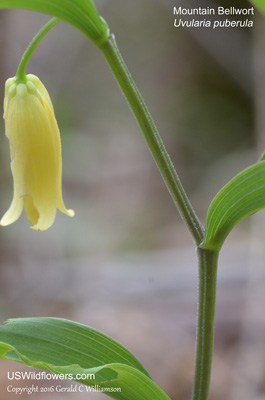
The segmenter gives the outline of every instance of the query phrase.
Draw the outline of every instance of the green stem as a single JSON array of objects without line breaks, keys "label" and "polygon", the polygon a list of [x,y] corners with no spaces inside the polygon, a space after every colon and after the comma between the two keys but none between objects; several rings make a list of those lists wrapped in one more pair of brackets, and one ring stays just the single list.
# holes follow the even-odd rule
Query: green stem
[{"label": "green stem", "polygon": [[161,138],[140,93],[133,80],[119,51],[113,35],[110,36],[100,47],[130,106],[143,133],[149,147],[172,198],[189,230],[196,244],[199,245],[203,238],[203,229],[198,218],[195,213],[181,183],[163,143]]},{"label": "green stem", "polygon": [[38,45],[46,34],[60,21],[58,18],[52,18],[35,36],[30,43],[24,53],[19,64],[16,74],[16,82],[19,83],[25,83],[26,81],[26,71],[25,73],[26,66],[31,56],[35,50]]},{"label": "green stem", "polygon": [[214,335],[215,300],[216,298],[216,282],[218,257],[219,253],[215,251],[205,250],[198,248],[199,272],[199,288],[198,311],[196,345],[196,354],[195,367],[194,382],[192,400],[208,400],[208,397],[210,382]]}]

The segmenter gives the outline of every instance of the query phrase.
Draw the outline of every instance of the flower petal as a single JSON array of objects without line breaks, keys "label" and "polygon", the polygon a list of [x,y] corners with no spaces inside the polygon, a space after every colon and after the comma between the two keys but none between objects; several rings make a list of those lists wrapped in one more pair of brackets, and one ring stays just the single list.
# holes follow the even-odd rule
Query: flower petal
[{"label": "flower petal", "polygon": [[24,208],[27,218],[32,225],[36,225],[39,219],[39,215],[38,211],[34,205],[33,202],[32,197],[28,195],[24,195],[26,196],[23,196]]},{"label": "flower petal", "polygon": [[75,214],[74,210],[66,208],[63,201],[61,184],[62,174],[62,169],[61,144],[60,133],[57,122],[55,117],[54,112],[53,106],[49,95],[45,87],[39,79],[34,75],[30,74],[26,76],[34,85],[37,89],[40,96],[41,101],[49,119],[52,129],[55,145],[57,164],[58,181],[57,182],[57,208],[62,212],[71,217],[73,217]]},{"label": "flower petal", "polygon": [[16,188],[14,186],[14,190],[13,199],[10,206],[8,210],[4,215],[1,220],[0,223],[1,226],[6,226],[11,224],[17,220],[20,216],[22,212],[23,208],[23,201],[20,197],[19,199]]},{"label": "flower petal", "polygon": [[58,197],[57,202],[57,208],[62,212],[70,217],[74,217],[75,213],[75,211],[71,209],[67,209],[64,204],[62,197],[62,195]]},{"label": "flower petal", "polygon": [[36,88],[38,91],[40,96],[46,103],[50,109],[52,113],[54,113],[54,109],[49,94],[47,90],[43,84],[38,77],[32,74],[28,74],[27,76],[27,80],[32,83]]},{"label": "flower petal", "polygon": [[[39,217],[37,221],[33,226],[31,226],[32,229],[37,230],[43,231],[48,229],[49,228],[50,228],[54,221],[56,214],[56,207],[50,206],[52,207],[47,207],[47,205],[44,207],[39,207],[39,213],[38,210],[35,206],[30,196],[26,196],[23,198],[30,198],[31,200],[29,213],[34,217],[34,213],[38,213]],[[29,219],[28,213],[27,215],[28,219]],[[29,221],[33,224],[34,220],[33,222]],[[25,210],[27,212],[26,207]]]}]

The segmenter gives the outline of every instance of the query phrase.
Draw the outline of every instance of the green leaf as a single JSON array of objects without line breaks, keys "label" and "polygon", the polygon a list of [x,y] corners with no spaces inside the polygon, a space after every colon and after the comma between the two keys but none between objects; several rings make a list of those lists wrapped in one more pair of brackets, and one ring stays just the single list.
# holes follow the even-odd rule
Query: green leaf
[{"label": "green leaf", "polygon": [[251,0],[251,1],[254,5],[255,6],[261,11],[265,14],[265,4],[264,0]]},{"label": "green leaf", "polygon": [[56,17],[70,24],[82,32],[92,40],[97,45],[99,45],[107,39],[109,35],[109,30],[107,24],[101,16],[98,13],[92,0],[17,0],[0,0],[0,9],[11,8],[17,8],[26,9],[43,13]]},{"label": "green leaf", "polygon": [[204,249],[219,251],[225,239],[234,226],[242,219],[264,208],[265,208],[265,161],[261,161],[243,171],[236,176],[220,190],[213,200],[209,207],[206,219],[206,223],[204,239],[200,247]]},{"label": "green leaf", "polygon": [[6,360],[16,361],[48,371],[58,375],[62,374],[68,378],[88,386],[86,391],[90,391],[89,387],[95,388],[116,399],[123,400],[169,400],[168,396],[153,382],[145,369],[133,355],[121,345],[102,333],[83,325],[63,319],[49,318],[20,318],[9,320],[7,324],[0,327],[0,357]]}]

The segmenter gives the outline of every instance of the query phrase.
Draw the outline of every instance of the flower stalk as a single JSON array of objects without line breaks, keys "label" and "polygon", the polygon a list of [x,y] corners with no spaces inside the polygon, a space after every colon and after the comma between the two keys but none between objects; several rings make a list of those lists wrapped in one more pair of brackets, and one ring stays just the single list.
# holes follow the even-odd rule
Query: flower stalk
[{"label": "flower stalk", "polygon": [[46,34],[57,24],[61,21],[57,18],[52,18],[35,36],[32,40],[30,44],[29,44],[22,57],[16,72],[16,83],[26,83],[27,79],[26,78],[26,66],[30,58],[37,47]]}]

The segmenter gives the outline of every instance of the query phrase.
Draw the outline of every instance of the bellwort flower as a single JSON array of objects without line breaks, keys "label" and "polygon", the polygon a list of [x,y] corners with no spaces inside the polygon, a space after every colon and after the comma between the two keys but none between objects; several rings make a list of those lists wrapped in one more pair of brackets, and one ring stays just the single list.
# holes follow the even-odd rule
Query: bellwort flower
[{"label": "bellwort flower", "polygon": [[75,211],[66,209],[62,197],[61,183],[62,167],[60,134],[49,94],[40,80],[36,76],[28,74],[24,83],[16,82],[16,78],[11,78],[6,81],[5,89],[4,108],[5,132],[10,144],[11,161],[14,189],[12,202],[8,210],[1,219],[0,224],[6,226],[16,221],[22,213],[23,206],[27,217],[35,230],[46,230],[53,224],[57,209],[71,217]]}]

